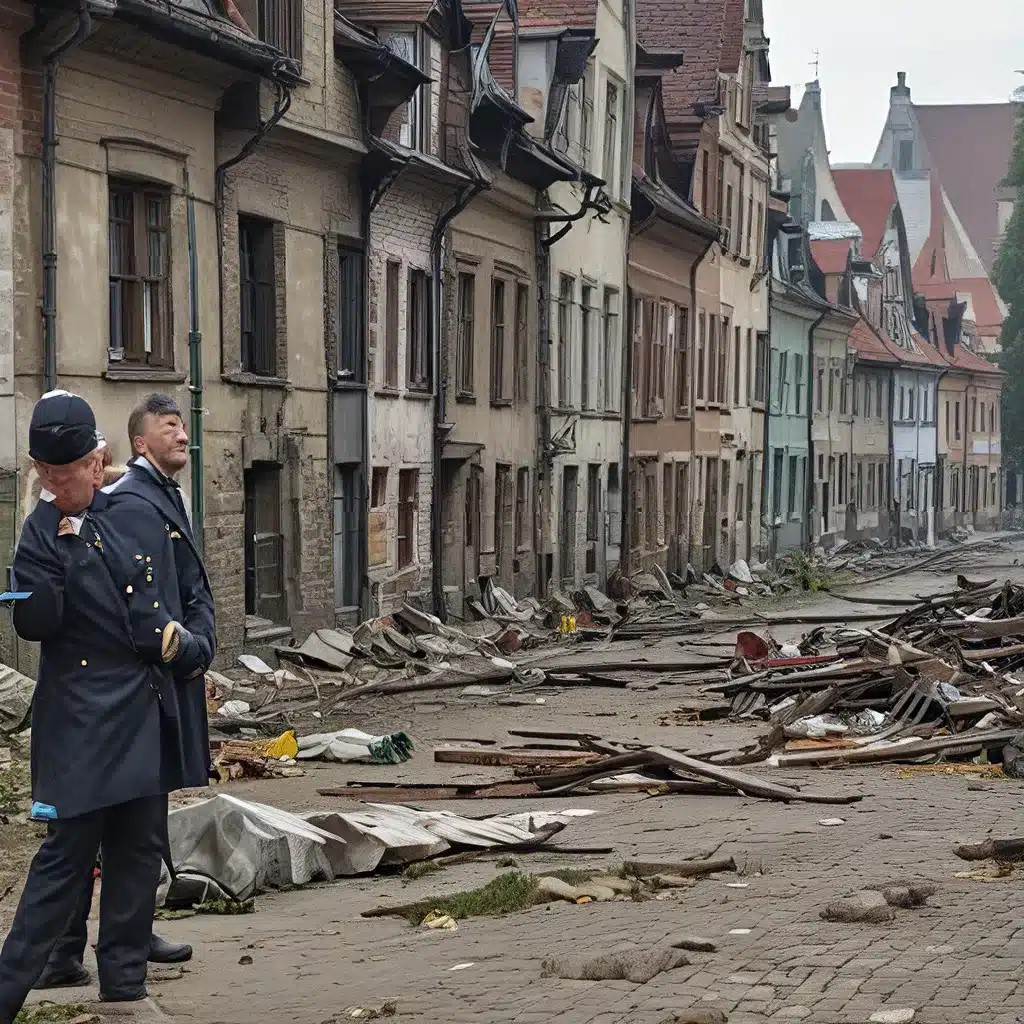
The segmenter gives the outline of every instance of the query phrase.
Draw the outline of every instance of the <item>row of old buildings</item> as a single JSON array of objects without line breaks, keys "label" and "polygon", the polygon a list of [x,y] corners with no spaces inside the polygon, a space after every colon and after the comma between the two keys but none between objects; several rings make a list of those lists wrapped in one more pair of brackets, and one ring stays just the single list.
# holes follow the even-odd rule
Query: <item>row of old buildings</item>
[{"label": "row of old buildings", "polygon": [[957,527],[990,528],[998,525],[1006,494],[1000,447],[1001,372],[995,362],[1006,309],[988,277],[1013,203],[998,186],[1008,162],[1015,115],[1013,104],[937,107],[914,105],[903,72],[890,92],[890,110],[872,163],[832,167],[827,150],[819,83],[807,84],[799,109],[776,121],[777,155],[774,185],[788,200],[768,254],[772,268],[771,387],[766,448],[769,464],[767,529],[769,553],[872,537],[931,544]]},{"label": "row of old buildings", "polygon": [[[772,89],[760,0],[54,0],[0,0],[0,422],[0,550],[6,562],[35,492],[26,428],[34,400],[55,384],[88,397],[119,460],[128,457],[127,411],[147,391],[175,393],[190,424],[192,463],[184,486],[215,591],[224,654],[391,611],[405,600],[456,618],[515,599],[606,582],[613,573],[651,564],[699,568],[863,530],[944,528],[926,509],[994,494],[976,449],[990,412],[989,454],[998,452],[998,378],[983,358],[977,297],[964,302],[952,270],[918,288],[917,257],[947,243],[946,214],[911,261],[897,176],[884,173],[897,199],[879,222],[863,223],[818,143],[777,147],[814,116],[790,110],[788,90]],[[962,378],[955,447],[920,448],[942,400]],[[897,421],[892,411],[919,378],[934,388]],[[967,427],[970,401],[982,402],[981,428]],[[0,660],[22,657],[9,633]],[[909,514],[892,516],[890,487]]]}]

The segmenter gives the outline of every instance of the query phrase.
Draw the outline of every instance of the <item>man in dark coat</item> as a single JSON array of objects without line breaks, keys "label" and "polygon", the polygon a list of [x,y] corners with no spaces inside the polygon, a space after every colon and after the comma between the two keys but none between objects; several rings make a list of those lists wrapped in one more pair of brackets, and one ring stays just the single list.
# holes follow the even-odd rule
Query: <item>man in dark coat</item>
[{"label": "man in dark coat", "polygon": [[[215,653],[215,625],[213,593],[192,530],[176,478],[188,461],[188,437],[178,405],[168,395],[147,395],[129,417],[128,432],[133,455],[127,473],[103,488],[113,506],[137,500],[145,501],[161,515],[173,544],[178,589],[182,610],[182,623],[200,645],[203,674],[189,680],[176,676],[186,787],[195,788],[208,785],[210,766],[205,675]],[[91,869],[83,884],[83,894],[62,937],[35,987],[41,989],[87,985],[91,978],[83,963],[94,884]],[[193,950],[188,944],[168,942],[153,934],[148,958],[151,963],[177,963],[189,960]],[[168,850],[164,857],[173,873]]]},{"label": "man in dark coat", "polygon": [[103,474],[95,418],[85,400],[58,390],[44,395],[33,410],[28,446],[47,495],[26,519],[11,568],[16,590],[31,595],[14,606],[14,626],[21,638],[40,643],[40,664],[34,697],[31,748],[33,816],[48,821],[48,834],[33,860],[13,924],[0,953],[0,1024],[12,1024],[67,925],[82,892],[82,882],[102,849],[105,874],[97,955],[101,1000],[122,1002],[143,999],[156,893],[166,836],[167,794],[186,783],[175,676],[202,675],[202,649],[185,628],[175,575],[173,543],[161,517],[147,502],[125,500],[117,504],[95,487]]}]

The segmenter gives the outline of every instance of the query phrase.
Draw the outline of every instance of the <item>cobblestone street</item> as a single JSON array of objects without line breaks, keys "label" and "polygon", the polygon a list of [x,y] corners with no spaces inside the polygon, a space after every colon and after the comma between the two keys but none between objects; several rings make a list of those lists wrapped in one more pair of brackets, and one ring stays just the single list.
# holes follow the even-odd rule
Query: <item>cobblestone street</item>
[{"label": "cobblestone street", "polygon": [[[198,953],[182,979],[150,984],[156,1004],[172,1018],[211,1024],[246,1024],[256,1019],[308,1024],[345,1019],[344,1009],[397,1000],[398,1020],[485,1024],[657,1024],[687,1010],[719,1010],[731,1024],[789,1020],[828,1024],[911,1019],[907,1014],[875,1017],[879,1011],[913,1010],[919,1024],[1014,1024],[1024,1017],[1024,901],[1016,875],[993,881],[954,877],[969,866],[952,854],[954,844],[1019,834],[1021,782],[975,775],[907,771],[895,765],[830,771],[757,768],[756,772],[825,793],[862,792],[864,801],[849,806],[787,805],[752,799],[677,795],[602,795],[542,801],[461,802],[436,805],[472,815],[541,807],[589,807],[599,812],[565,830],[562,843],[615,847],[611,856],[526,855],[518,859],[526,871],[618,863],[633,856],[672,861],[716,852],[736,858],[738,875],[717,875],[645,903],[556,904],[498,919],[465,919],[455,932],[427,931],[392,918],[366,920],[359,914],[384,903],[401,903],[482,885],[502,870],[498,857],[481,858],[414,881],[378,876],[260,897],[256,915],[159,922],[167,938],[194,942]],[[608,737],[696,749],[748,740],[761,725],[675,727],[656,724],[693,695],[683,686],[631,690],[553,689],[543,705],[503,706],[500,699],[427,694],[414,699],[374,698],[349,706],[352,725],[409,729],[418,743],[417,758],[403,766],[313,767],[305,778],[235,784],[238,795],[294,810],[343,805],[316,796],[316,788],[355,779],[445,781],[508,777],[509,770],[434,764],[431,749],[438,742],[471,736],[506,741],[505,729],[527,726],[584,730]],[[648,949],[681,930],[712,940],[714,953],[687,953],[691,963],[640,986],[624,982],[576,982],[541,977],[542,959],[563,952],[605,952],[629,943]],[[828,901],[865,887],[912,879],[929,880],[938,890],[922,910],[899,910],[890,925],[828,924],[818,915]],[[885,584],[887,595],[942,591],[948,578],[919,572]],[[680,650],[675,641],[663,641],[643,656]],[[1010,553],[998,571],[1016,579]],[[816,600],[815,610],[839,608],[836,601]]]}]

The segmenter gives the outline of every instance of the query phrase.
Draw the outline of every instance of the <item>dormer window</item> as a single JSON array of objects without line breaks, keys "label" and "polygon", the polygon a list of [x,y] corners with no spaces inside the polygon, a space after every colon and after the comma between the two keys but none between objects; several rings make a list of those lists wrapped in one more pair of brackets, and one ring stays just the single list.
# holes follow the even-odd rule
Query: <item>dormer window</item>
[{"label": "dormer window", "polygon": [[[429,86],[419,88],[403,109],[396,140],[401,145],[414,150],[422,151],[427,149],[429,114]],[[399,30],[383,30],[378,33],[380,40],[394,53],[410,64],[420,69],[426,64],[424,34],[418,29],[411,28]]]}]

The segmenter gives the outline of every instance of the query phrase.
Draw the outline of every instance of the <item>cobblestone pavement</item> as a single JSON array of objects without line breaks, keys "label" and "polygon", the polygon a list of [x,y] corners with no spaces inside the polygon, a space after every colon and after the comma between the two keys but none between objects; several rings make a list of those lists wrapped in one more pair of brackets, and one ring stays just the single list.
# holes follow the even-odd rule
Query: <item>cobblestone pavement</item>
[{"label": "cobblestone pavement", "polygon": [[[717,852],[735,857],[740,876],[717,876],[649,902],[546,906],[505,918],[465,920],[454,933],[426,931],[393,919],[363,920],[360,912],[390,901],[405,902],[482,884],[502,869],[495,858],[474,861],[412,882],[379,876],[265,896],[253,916],[161,922],[163,935],[194,942],[198,953],[183,979],[151,984],[156,1003],[175,1020],[222,1024],[278,1021],[311,1024],[347,1019],[344,1009],[397,999],[399,1020],[481,1024],[658,1024],[690,1008],[722,1010],[731,1024],[771,1021],[860,1024],[882,1010],[913,1010],[917,1024],[1017,1024],[1024,1019],[1024,900],[1018,875],[990,882],[954,877],[968,866],[951,854],[954,843],[1022,833],[1021,782],[909,772],[890,766],[834,771],[759,770],[820,792],[863,792],[865,800],[852,806],[785,805],[743,798],[613,795],[530,802],[531,807],[592,807],[599,813],[566,831],[565,843],[614,846],[611,857],[525,856],[525,870],[613,863],[632,856],[672,859]],[[748,739],[754,728],[660,727],[658,720],[692,696],[684,687],[663,686],[642,691],[552,690],[544,705],[504,706],[456,696],[367,701],[351,707],[353,725],[412,729],[420,747],[416,759],[405,767],[316,768],[304,779],[238,785],[236,793],[296,810],[325,804],[315,788],[357,778],[437,780],[506,777],[509,771],[433,764],[430,751],[437,741],[472,736],[505,740],[506,728],[527,725],[583,729],[618,739],[638,739],[694,749]],[[717,952],[688,954],[692,963],[639,986],[624,982],[573,982],[541,977],[541,960],[556,953],[606,951],[624,944],[651,947],[682,929],[715,941]],[[930,879],[939,889],[923,910],[900,910],[892,924],[827,924],[818,915],[828,901],[858,889],[908,879]],[[939,591],[946,578],[918,574],[886,585],[886,592]],[[470,815],[527,809],[523,801],[441,804]],[[646,657],[680,650],[672,643],[647,650]]]}]

